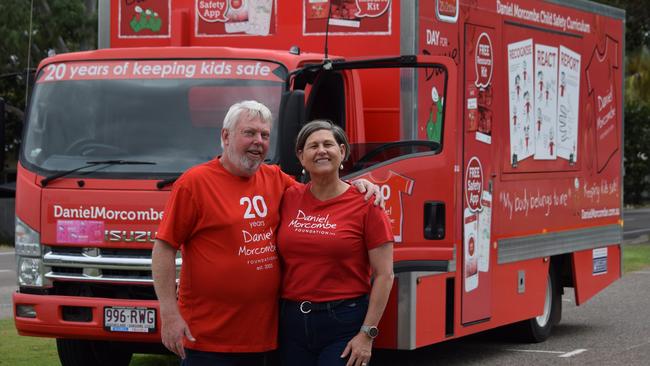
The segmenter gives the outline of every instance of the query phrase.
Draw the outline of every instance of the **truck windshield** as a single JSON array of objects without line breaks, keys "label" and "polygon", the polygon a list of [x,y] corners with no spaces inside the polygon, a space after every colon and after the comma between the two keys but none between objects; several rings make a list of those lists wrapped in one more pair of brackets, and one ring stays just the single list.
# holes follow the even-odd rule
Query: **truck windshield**
[{"label": "truck windshield", "polygon": [[[77,168],[92,160],[124,160],[149,161],[155,164],[116,164],[80,171],[76,175],[99,177],[145,177],[152,179],[174,176],[197,164],[210,160],[222,152],[220,137],[223,120],[231,104],[244,100],[256,100],[266,105],[277,119],[286,68],[276,63],[253,60],[144,60],[112,61],[72,62],[46,65],[38,74],[30,108],[21,158],[24,166],[41,174],[46,175]],[[272,138],[268,158],[273,159],[276,148]]]}]

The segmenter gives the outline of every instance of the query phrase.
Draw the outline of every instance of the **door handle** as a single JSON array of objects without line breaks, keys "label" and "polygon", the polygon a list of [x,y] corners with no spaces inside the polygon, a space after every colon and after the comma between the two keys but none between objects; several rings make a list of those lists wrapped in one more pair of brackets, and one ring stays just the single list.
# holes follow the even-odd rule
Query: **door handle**
[{"label": "door handle", "polygon": [[440,240],[445,238],[445,203],[441,201],[426,201],[424,204],[424,238],[430,240]]}]

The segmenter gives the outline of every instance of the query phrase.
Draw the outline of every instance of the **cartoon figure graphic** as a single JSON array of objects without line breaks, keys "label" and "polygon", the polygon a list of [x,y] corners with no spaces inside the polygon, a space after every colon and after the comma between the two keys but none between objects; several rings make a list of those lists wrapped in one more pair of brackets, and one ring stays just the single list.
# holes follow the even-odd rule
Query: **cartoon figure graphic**
[{"label": "cartoon figure graphic", "polygon": [[525,103],[524,108],[525,106],[525,110],[527,121],[530,121],[529,115],[530,113],[531,104],[530,101],[530,96],[528,91],[527,90],[524,94]]},{"label": "cartoon figure graphic", "polygon": [[538,99],[541,100],[542,95],[544,88],[543,73],[540,69],[537,74],[539,89],[539,94]]},{"label": "cartoon figure graphic", "polygon": [[527,64],[526,60],[523,60],[522,64],[523,68],[523,75],[524,85],[528,84],[527,83]]},{"label": "cartoon figure graphic", "polygon": [[573,145],[572,152],[569,156],[569,162],[573,163],[574,162],[575,162],[576,151],[576,147],[575,142]]},{"label": "cartoon figure graphic", "polygon": [[553,151],[554,145],[553,138],[553,134],[552,130],[550,131],[549,132],[549,153],[552,157],[553,155]]},{"label": "cartoon figure graphic", "polygon": [[537,132],[539,132],[541,131],[542,117],[542,113],[541,108],[537,108]]},{"label": "cartoon figure graphic", "polygon": [[545,93],[546,104],[548,107],[549,98],[550,88],[548,84],[547,83]]},{"label": "cartoon figure graphic", "polygon": [[530,151],[529,150],[529,131],[530,127],[525,125],[524,130],[525,144],[526,152]]},{"label": "cartoon figure graphic", "polygon": [[560,96],[562,97],[564,96],[564,92],[566,85],[566,75],[564,71],[561,72],[560,81]]},{"label": "cartoon figure graphic", "polygon": [[153,32],[159,32],[161,28],[162,24],[162,20],[160,18],[158,13],[150,9],[143,10],[140,6],[135,6],[134,10],[136,14],[133,15],[132,19],[129,24],[132,30],[136,33],[147,29]]},{"label": "cartoon figure graphic", "polygon": [[513,122],[513,126],[515,126],[516,128],[517,122],[517,111],[516,106],[513,106],[513,118],[512,116]]},{"label": "cartoon figure graphic", "polygon": [[519,100],[520,92],[520,76],[518,75],[516,75],[515,80],[515,86],[517,98],[517,100]]},{"label": "cartoon figure graphic", "polygon": [[[431,91],[432,100],[432,104],[430,108],[430,113],[429,118],[427,122],[426,127],[427,138],[431,141],[440,142],[441,140],[442,121],[443,115],[444,98],[439,96],[438,92],[436,87],[434,86]],[[435,107],[435,121],[434,118],[434,105]]]}]

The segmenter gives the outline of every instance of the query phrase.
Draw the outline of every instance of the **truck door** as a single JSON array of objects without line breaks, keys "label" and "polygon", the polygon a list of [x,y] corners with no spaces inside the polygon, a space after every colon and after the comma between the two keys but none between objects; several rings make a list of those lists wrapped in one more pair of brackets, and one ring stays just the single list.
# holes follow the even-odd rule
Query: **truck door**
[{"label": "truck door", "polygon": [[[310,66],[292,72],[293,92],[302,85],[308,94],[304,119],[327,118],[344,127],[350,139],[350,157],[343,165],[342,176],[346,179],[365,178],[380,186],[394,236],[394,268],[396,280],[380,326],[384,335],[375,346],[386,348],[413,349],[420,345],[433,343],[453,334],[455,301],[454,295],[457,253],[454,247],[461,234],[457,212],[461,183],[459,137],[461,131],[455,117],[459,115],[457,67],[451,58],[439,56],[401,56],[396,58],[362,60]],[[332,108],[339,105],[335,90],[345,94],[344,110],[333,114]],[[338,82],[336,73],[341,73],[342,82]],[[345,121],[336,118],[344,115]]]},{"label": "truck door", "polygon": [[492,273],[495,254],[495,250],[491,244],[492,222],[492,197],[493,179],[495,171],[493,161],[494,145],[499,143],[493,134],[494,112],[495,106],[493,95],[495,90],[494,65],[494,54],[496,38],[494,29],[470,24],[465,24],[465,54],[464,93],[463,162],[462,225],[463,229],[462,262],[460,270],[462,274],[461,320],[464,325],[491,318],[492,298]]}]

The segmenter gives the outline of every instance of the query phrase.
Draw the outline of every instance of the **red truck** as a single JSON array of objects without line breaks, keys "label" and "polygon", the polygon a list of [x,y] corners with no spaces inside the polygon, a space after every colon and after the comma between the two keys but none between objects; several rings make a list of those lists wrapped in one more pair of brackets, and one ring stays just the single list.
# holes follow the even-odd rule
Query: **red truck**
[{"label": "red truck", "polygon": [[269,106],[276,117],[268,161],[297,176],[301,174],[291,146],[302,123],[315,118],[327,118],[344,127],[353,146],[344,173],[349,178],[364,177],[380,185],[395,238],[395,283],[375,345],[384,349],[412,349],[510,324],[528,341],[544,341],[561,318],[563,290],[572,288],[578,306],[621,277],[622,208],[622,154],[624,11],[585,1],[481,0],[392,1],[384,0],[130,0],[100,2],[100,50],[54,56],[40,63],[30,104],[18,169],[16,203],[16,248],[19,288],[13,297],[16,326],[20,335],[55,337],[62,365],[127,365],[133,352],[160,351],[160,318],[150,270],[152,242],[172,183],[184,170],[220,154],[219,135],[224,114],[233,102],[253,98]]}]

